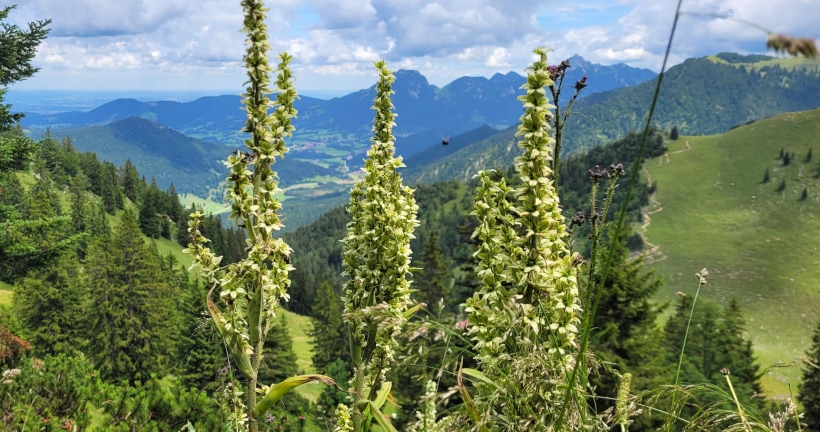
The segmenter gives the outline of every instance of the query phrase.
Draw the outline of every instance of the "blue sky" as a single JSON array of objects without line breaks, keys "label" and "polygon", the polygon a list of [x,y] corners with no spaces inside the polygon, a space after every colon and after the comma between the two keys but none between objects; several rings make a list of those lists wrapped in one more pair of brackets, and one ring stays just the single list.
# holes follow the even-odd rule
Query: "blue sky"
[{"label": "blue sky", "polygon": [[[340,93],[369,86],[374,80],[373,61],[384,57],[393,69],[419,69],[433,84],[443,85],[462,75],[489,76],[497,72],[522,71],[531,60],[531,49],[541,45],[552,48],[555,62],[577,53],[594,62],[605,64],[623,63],[658,71],[673,17],[675,0],[281,0],[271,1],[268,23],[275,52],[286,50],[293,54],[297,88],[309,91]],[[69,90],[175,90],[240,91],[243,80],[241,61],[243,47],[239,0],[17,0],[18,5],[9,22],[21,24],[37,18],[53,18],[52,32],[39,51],[35,64],[43,69],[35,77],[15,85],[14,90],[54,89]],[[777,32],[820,38],[820,27],[815,22],[820,12],[820,0],[685,0],[682,10],[747,20]],[[729,51],[763,54],[765,33],[728,19],[682,16],[672,58],[674,64],[690,57]]]}]

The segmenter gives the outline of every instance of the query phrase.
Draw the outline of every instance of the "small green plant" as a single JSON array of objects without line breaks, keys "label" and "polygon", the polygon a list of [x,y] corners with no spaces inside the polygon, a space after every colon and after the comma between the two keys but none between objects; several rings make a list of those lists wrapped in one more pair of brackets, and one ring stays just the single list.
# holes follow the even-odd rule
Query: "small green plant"
[{"label": "small green plant", "polygon": [[767,167],[763,177],[762,183],[765,184],[769,182],[770,180],[770,174],[768,169]]},{"label": "small green plant", "polygon": [[679,136],[678,128],[675,126],[671,129],[670,135],[670,139],[673,140],[678,140]]}]

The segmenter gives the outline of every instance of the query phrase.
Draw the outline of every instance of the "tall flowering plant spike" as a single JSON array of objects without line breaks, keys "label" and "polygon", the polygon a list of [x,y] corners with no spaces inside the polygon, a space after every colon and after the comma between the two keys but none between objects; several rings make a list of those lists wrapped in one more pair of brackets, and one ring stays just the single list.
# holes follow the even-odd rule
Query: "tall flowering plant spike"
[{"label": "tall flowering plant spike", "polygon": [[575,363],[575,343],[580,305],[576,270],[573,257],[567,246],[568,234],[559,204],[551,167],[555,141],[550,137],[548,120],[554,107],[548,99],[546,89],[553,84],[547,64],[546,50],[536,49],[537,60],[528,69],[527,82],[521,87],[526,93],[518,97],[524,107],[517,133],[522,154],[514,163],[521,181],[516,188],[509,187],[503,179],[495,180],[491,173],[481,172],[473,214],[480,220],[473,235],[479,242],[477,272],[484,285],[467,303],[469,333],[473,336],[478,352],[477,359],[485,376],[505,387],[502,391],[477,383],[478,391],[486,393],[479,399],[491,405],[489,411],[504,415],[499,418],[516,419],[519,429],[548,427],[567,372]]},{"label": "tall flowering plant spike", "polygon": [[395,157],[394,137],[392,131],[396,115],[391,101],[392,87],[395,77],[382,60],[375,64],[379,76],[373,108],[375,115],[372,142],[364,168],[364,177],[353,186],[347,211],[352,214],[343,243],[343,275],[348,278],[344,286],[345,318],[349,326],[352,358],[354,364],[353,393],[360,400],[351,407],[354,430],[359,431],[369,426],[369,418],[376,413],[365,415],[360,402],[373,401],[385,382],[385,376],[392,362],[397,343],[396,338],[404,323],[410,302],[410,241],[418,221],[416,217],[418,207],[413,196],[413,190],[403,185],[397,169],[404,166],[400,157]]},{"label": "tall flowering plant spike", "polygon": [[[287,289],[290,284],[288,273],[294,269],[289,263],[290,248],[282,239],[274,238],[273,233],[283,227],[279,213],[281,205],[274,195],[279,191],[276,172],[271,168],[277,157],[283,157],[286,151],[285,138],[291,136],[294,128],[290,120],[298,114],[293,105],[297,97],[289,64],[292,58],[286,53],[279,54],[278,76],[275,82],[276,100],[270,100],[272,69],[267,59],[270,46],[265,19],[266,8],[261,0],[243,0],[244,30],[247,35],[244,62],[247,72],[246,92],[242,95],[247,117],[243,131],[251,134],[245,142],[248,152],[237,151],[229,156],[225,164],[228,168],[226,199],[232,204],[230,218],[244,225],[247,235],[247,257],[234,264],[220,267],[221,257],[216,257],[207,245],[208,241],[200,231],[203,215],[198,211],[192,214],[188,229],[191,242],[185,252],[193,254],[194,262],[213,287],[208,295],[208,309],[217,329],[224,339],[230,355],[247,381],[245,414],[233,416],[242,420],[235,424],[246,425],[252,432],[257,430],[257,418],[265,413],[284,393],[303,383],[317,380],[332,384],[332,379],[317,375],[291,378],[279,384],[257,388],[257,376],[263,353],[264,340],[271,327],[280,303],[289,299]],[[211,300],[211,292],[218,290],[221,307]],[[257,404],[257,392],[263,393],[263,399]],[[272,106],[275,112],[267,113]]]}]

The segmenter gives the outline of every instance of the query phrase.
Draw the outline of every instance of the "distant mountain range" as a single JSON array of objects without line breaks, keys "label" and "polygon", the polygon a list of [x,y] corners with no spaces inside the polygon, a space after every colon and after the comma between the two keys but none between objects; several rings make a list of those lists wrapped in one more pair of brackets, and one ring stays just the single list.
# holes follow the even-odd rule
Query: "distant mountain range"
[{"label": "distant mountain range", "polygon": [[[442,135],[453,135],[485,125],[500,129],[517,122],[521,111],[520,103],[516,99],[525,78],[517,73],[497,74],[490,78],[476,77],[461,77],[441,88],[430,84],[421,73],[411,70],[395,71],[394,101],[398,115],[396,133],[403,136],[426,131]],[[37,129],[101,125],[135,116],[147,118],[196,138],[234,145],[241,144],[243,138],[239,131],[246,118],[239,96],[224,95],[202,98],[186,103],[168,101],[142,102],[132,99],[118,99],[86,112],[72,112],[42,115],[30,113],[23,121],[23,127]],[[340,135],[346,138],[352,133],[355,139],[367,141],[373,116],[371,109],[374,86],[341,97],[328,100],[303,97],[295,103],[300,116],[293,122],[297,129],[296,142],[308,140],[318,132],[323,136]],[[569,59],[571,66],[566,82],[573,82],[587,74],[589,86],[583,95],[639,84],[655,77],[654,72],[624,65],[604,66],[590,63],[577,55]]]}]

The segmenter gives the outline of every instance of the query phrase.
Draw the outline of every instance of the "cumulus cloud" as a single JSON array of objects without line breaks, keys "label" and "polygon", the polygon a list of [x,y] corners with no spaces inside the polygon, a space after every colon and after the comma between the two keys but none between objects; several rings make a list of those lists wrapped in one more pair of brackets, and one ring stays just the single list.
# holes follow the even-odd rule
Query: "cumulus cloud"
[{"label": "cumulus cloud", "polygon": [[[364,86],[373,74],[372,62],[384,57],[396,68],[416,68],[439,86],[462,75],[489,75],[510,70],[522,71],[532,61],[531,50],[542,44],[555,50],[550,57],[557,60],[577,54],[603,64],[623,63],[658,70],[674,14],[675,0],[539,0],[511,2],[507,0],[278,0],[269,13],[268,23],[274,52],[288,50],[295,58],[294,66],[307,87],[322,88],[343,85]],[[25,0],[11,18],[18,23],[45,18],[54,19],[49,39],[42,45],[36,63],[44,68],[40,75],[61,71],[76,75],[128,71],[146,74],[185,74],[205,82],[208,76],[231,76],[228,89],[241,79],[242,20],[240,7],[221,0]],[[789,6],[765,0],[686,0],[686,11],[714,16],[683,15],[673,49],[673,64],[688,58],[725,51],[764,52],[765,33],[727,18],[731,17],[756,23],[774,31],[814,37],[820,36],[810,11],[819,9],[820,0],[792,0]]]}]

